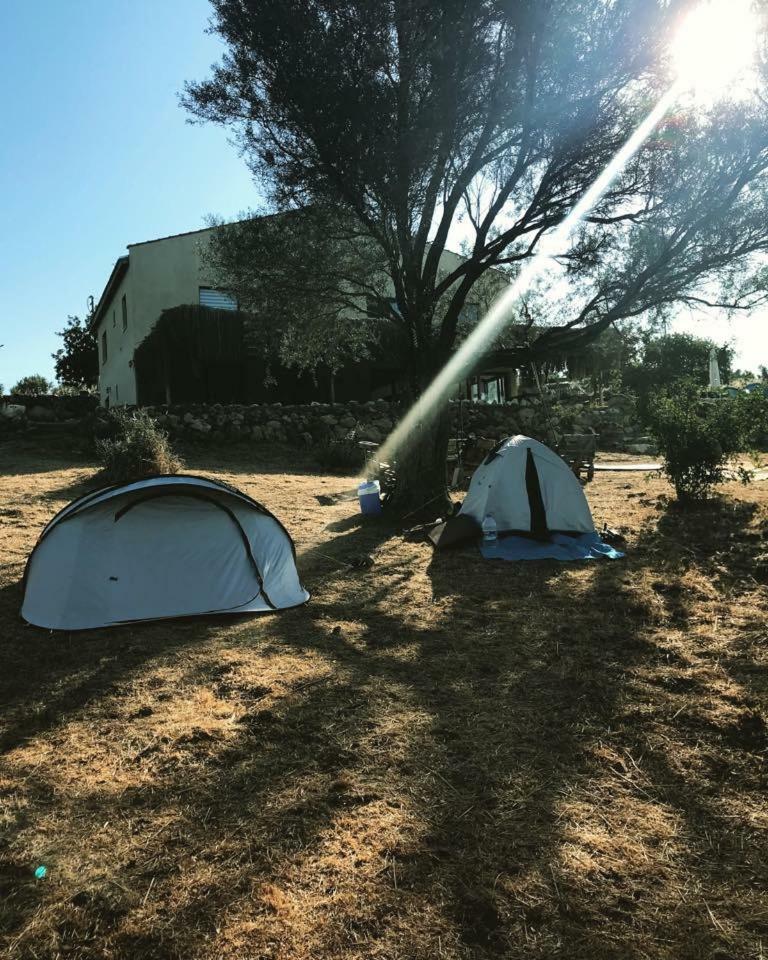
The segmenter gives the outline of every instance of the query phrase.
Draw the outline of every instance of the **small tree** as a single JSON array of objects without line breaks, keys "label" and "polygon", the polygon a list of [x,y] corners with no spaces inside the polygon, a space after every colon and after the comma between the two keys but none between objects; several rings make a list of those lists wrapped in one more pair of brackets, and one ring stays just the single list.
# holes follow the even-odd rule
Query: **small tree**
[{"label": "small tree", "polygon": [[63,346],[52,355],[55,362],[56,379],[63,385],[83,389],[96,386],[98,379],[98,350],[95,336],[88,330],[88,321],[82,321],[76,316],[69,316],[65,328],[57,333],[63,340]]},{"label": "small tree", "polygon": [[[674,486],[679,501],[684,504],[707,499],[713,486],[725,480],[727,469],[737,454],[756,447],[768,424],[768,402],[763,395],[747,395],[731,398],[703,399],[699,385],[690,380],[686,380],[652,394],[648,407],[648,423],[664,459],[663,470]],[[737,472],[744,483],[749,480],[749,473],[739,466]]]},{"label": "small tree", "polygon": [[22,378],[11,388],[11,394],[26,396],[36,396],[47,395],[50,391],[53,384],[42,375],[31,375]]}]

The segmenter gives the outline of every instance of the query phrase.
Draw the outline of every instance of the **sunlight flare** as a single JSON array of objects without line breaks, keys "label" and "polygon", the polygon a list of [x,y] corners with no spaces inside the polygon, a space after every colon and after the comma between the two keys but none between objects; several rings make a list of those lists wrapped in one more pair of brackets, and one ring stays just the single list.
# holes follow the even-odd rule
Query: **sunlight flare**
[{"label": "sunlight flare", "polygon": [[709,101],[726,96],[737,98],[747,95],[753,83],[758,24],[751,0],[707,0],[691,12],[683,21],[677,33],[672,52],[680,83],[699,100]]}]

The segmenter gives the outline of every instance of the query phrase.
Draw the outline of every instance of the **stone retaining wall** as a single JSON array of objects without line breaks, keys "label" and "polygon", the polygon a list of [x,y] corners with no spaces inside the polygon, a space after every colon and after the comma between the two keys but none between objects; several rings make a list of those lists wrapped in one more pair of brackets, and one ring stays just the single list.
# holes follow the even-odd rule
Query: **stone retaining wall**
[{"label": "stone retaining wall", "polygon": [[[387,400],[336,404],[315,403],[298,405],[268,404],[186,404],[146,408],[172,438],[213,442],[275,442],[311,447],[348,436],[375,443],[382,442],[402,415],[402,406]],[[597,432],[599,449],[649,453],[653,450],[634,420],[634,404],[628,398],[616,397],[600,405],[581,398],[541,398],[537,392],[528,392],[503,404],[451,403],[454,436],[471,435],[496,439],[520,433],[546,440],[553,433],[574,433]],[[68,415],[64,404],[54,413],[38,401],[69,398],[25,398],[25,412],[8,418],[0,407],[0,429],[31,430],[53,424],[68,425],[82,432],[98,432],[99,422],[107,417],[106,411],[92,406],[80,417]]]},{"label": "stone retaining wall", "polygon": [[[377,400],[339,404],[283,405],[279,403],[246,405],[190,405],[150,408],[150,412],[172,437],[195,437],[229,441],[243,440],[284,442],[304,446],[311,446],[352,435],[357,439],[377,443],[382,442],[402,416],[403,410],[399,404]],[[552,431],[582,433],[593,430],[600,436],[599,447],[606,450],[651,445],[634,422],[634,403],[620,397],[615,404],[596,405],[578,401],[542,401],[538,394],[531,393],[499,405],[479,403],[451,403],[453,435],[473,435],[497,439],[520,433],[544,439],[551,435]]]}]

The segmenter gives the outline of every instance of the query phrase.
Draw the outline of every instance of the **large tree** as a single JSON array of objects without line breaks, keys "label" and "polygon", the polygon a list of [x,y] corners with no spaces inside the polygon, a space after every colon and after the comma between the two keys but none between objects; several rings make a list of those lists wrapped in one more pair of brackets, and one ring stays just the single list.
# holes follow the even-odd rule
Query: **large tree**
[{"label": "large tree", "polygon": [[[228,49],[209,80],[187,86],[185,104],[198,117],[234,129],[245,158],[277,211],[320,212],[338,254],[318,256],[306,245],[306,281],[357,299],[382,295],[367,273],[351,272],[352,248],[375,252],[394,287],[396,304],[382,306],[408,352],[404,369],[418,394],[450,357],[459,336],[462,309],[476,284],[494,267],[516,274],[540,249],[543,235],[559,224],[672,82],[668,51],[688,0],[295,0],[213,0],[213,27]],[[768,107],[760,97],[708,108],[687,101],[619,174],[585,221],[557,253],[559,286],[568,286],[555,322],[518,349],[520,364],[566,351],[593,338],[616,321],[689,302],[747,308],[764,298],[764,282],[753,260],[768,248],[768,207],[765,184],[768,161]],[[398,459],[401,498],[418,504],[444,490],[447,419],[438,417]],[[455,225],[461,217],[470,233],[465,261],[446,271],[440,259]],[[295,253],[273,248],[291,270],[297,260]]]}]

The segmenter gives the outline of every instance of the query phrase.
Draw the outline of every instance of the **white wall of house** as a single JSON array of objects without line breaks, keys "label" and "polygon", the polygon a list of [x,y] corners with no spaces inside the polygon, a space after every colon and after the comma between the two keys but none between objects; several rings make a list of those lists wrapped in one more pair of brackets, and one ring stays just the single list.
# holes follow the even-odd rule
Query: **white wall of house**
[{"label": "white wall of house", "polygon": [[[136,391],[132,363],[134,344],[132,333],[132,311],[133,307],[132,284],[132,275],[129,269],[108,304],[97,330],[99,357],[99,392],[102,405],[112,406],[135,402]],[[126,324],[123,317],[123,297],[125,297]]]},{"label": "white wall of house", "polygon": [[[100,365],[99,390],[102,404],[112,406],[137,403],[136,381],[133,366],[133,353],[155,324],[163,310],[183,304],[198,304],[200,287],[208,286],[200,252],[210,238],[211,229],[129,245],[128,270],[123,280],[104,305],[99,304],[100,319],[97,330]],[[122,313],[122,299],[124,295],[127,303],[127,326],[123,330]],[[106,358],[102,347],[106,333]]]}]

